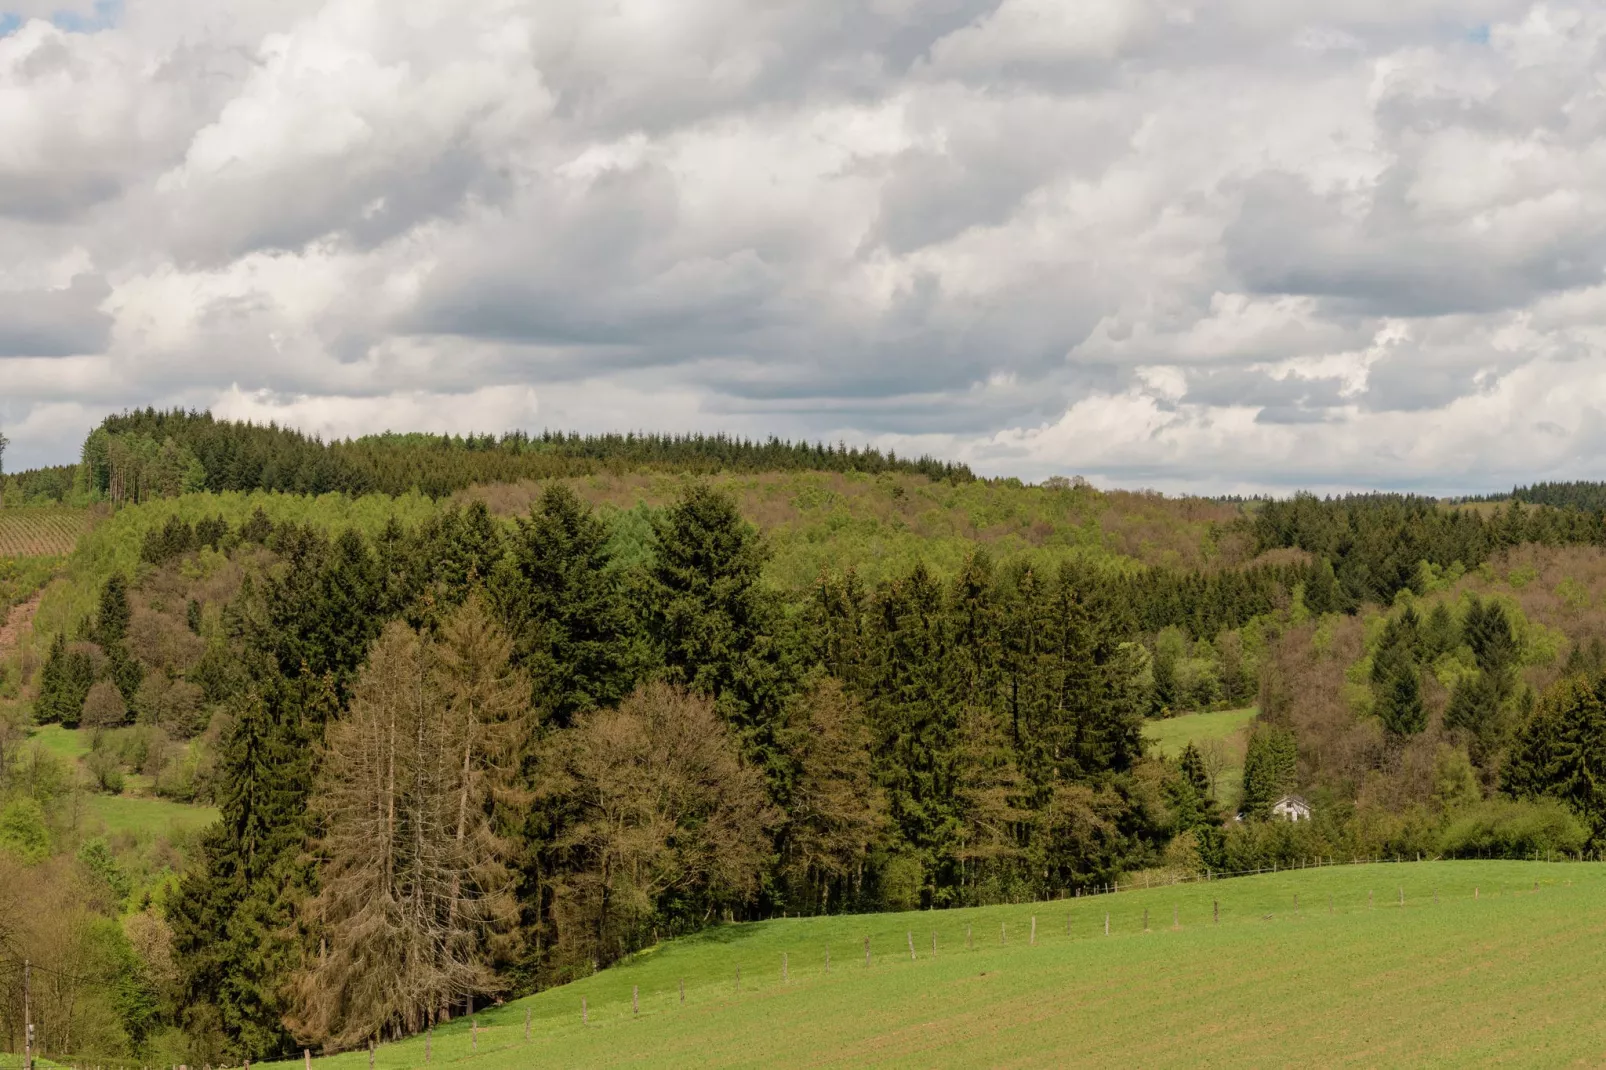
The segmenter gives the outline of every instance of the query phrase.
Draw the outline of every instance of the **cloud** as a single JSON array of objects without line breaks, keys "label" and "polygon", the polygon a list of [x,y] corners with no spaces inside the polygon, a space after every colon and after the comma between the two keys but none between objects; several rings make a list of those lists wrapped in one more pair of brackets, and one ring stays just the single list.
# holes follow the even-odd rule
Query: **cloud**
[{"label": "cloud", "polygon": [[0,357],[35,356],[56,357],[100,352],[108,342],[112,319],[98,307],[112,291],[102,278],[80,275],[67,288],[30,291],[0,291]]},{"label": "cloud", "polygon": [[1598,92],[1606,23],[1598,5],[1507,0],[1362,0],[1352,3],[1166,0],[828,0],[806,5],[650,0],[137,0],[122,5],[16,0],[0,34],[0,408],[15,465],[65,459],[96,413],[131,405],[182,403],[344,435],[389,428],[626,427],[830,437],[964,457],[983,471],[1035,476],[1063,472],[1190,490],[1373,485],[1456,490],[1591,473],[1606,380],[1606,109]]}]

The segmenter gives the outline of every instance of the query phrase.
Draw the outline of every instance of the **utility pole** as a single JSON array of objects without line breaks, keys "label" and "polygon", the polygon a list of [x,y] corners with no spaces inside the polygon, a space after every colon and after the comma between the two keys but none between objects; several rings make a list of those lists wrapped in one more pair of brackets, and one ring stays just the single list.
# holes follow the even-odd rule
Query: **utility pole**
[{"label": "utility pole", "polygon": [[25,1029],[23,1070],[33,1070],[32,1052],[33,1046],[33,1025],[31,1019],[31,994],[30,990],[31,974],[31,962],[25,959],[24,968],[24,1023]]}]

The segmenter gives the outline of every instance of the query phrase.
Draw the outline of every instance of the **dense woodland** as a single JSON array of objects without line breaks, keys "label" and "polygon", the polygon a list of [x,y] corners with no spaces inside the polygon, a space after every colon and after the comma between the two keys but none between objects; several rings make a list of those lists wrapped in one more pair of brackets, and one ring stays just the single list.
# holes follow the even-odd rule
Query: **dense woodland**
[{"label": "dense woodland", "polygon": [[384,434],[327,443],[287,427],[215,420],[210,413],[146,410],[108,417],[86,440],[79,465],[36,470],[11,477],[0,490],[15,502],[89,500],[129,503],[186,492],[267,490],[298,494],[401,494],[412,490],[437,498],[475,484],[589,474],[593,472],[656,469],[690,473],[794,470],[916,473],[933,479],[962,481],[974,478],[967,467],[930,458],[904,459],[874,449],[770,440],[757,442],[720,435],[525,433],[473,435]]},{"label": "dense woodland", "polygon": [[[15,725],[0,734],[0,861],[24,888],[74,888],[84,982],[101,994],[86,1051],[177,1054],[193,1064],[363,1044],[604,967],[663,938],[720,922],[787,914],[946,907],[1067,895],[1141,872],[1225,871],[1319,855],[1530,854],[1606,847],[1606,800],[1593,775],[1606,759],[1606,628],[1591,608],[1606,598],[1600,513],[1515,503],[1467,510],[1392,494],[1245,503],[1205,533],[1216,551],[1195,567],[1151,566],[1124,556],[997,560],[980,547],[942,572],[919,562],[872,583],[843,568],[790,588],[765,578],[770,545],[726,492],[693,477],[664,507],[629,514],[596,510],[558,478],[508,521],[475,499],[365,528],[207,511],[204,495],[143,531],[136,559],[99,579],[81,613],[41,615],[40,655],[17,682],[34,722],[93,732],[92,772],[108,784],[137,773],[165,797],[216,804],[221,819],[189,846],[181,878],[135,896],[104,848],[52,851],[63,787]],[[218,488],[454,490],[489,479],[568,475],[592,465],[880,470],[969,482],[963,468],[850,451],[696,438],[374,439],[336,445],[181,413],[114,417],[93,434],[68,486],[123,503]],[[1216,788],[1221,755],[1190,746],[1170,761],[1146,752],[1143,725],[1178,712],[1260,705],[1236,799]],[[1312,798],[1318,819],[1298,827],[1264,820],[1272,801],[1295,789]],[[44,930],[17,931],[0,944],[43,942]]]}]

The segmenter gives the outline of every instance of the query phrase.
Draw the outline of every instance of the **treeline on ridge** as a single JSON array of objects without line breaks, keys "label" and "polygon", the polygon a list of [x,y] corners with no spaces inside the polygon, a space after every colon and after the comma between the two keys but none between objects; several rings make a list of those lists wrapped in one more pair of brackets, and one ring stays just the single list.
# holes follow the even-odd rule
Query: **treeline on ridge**
[{"label": "treeline on ridge", "polygon": [[967,466],[928,457],[904,458],[872,448],[767,439],[760,442],[726,435],[637,433],[585,435],[552,431],[472,435],[386,434],[326,442],[291,428],[215,419],[210,412],[145,409],[108,417],[86,438],[78,468],[44,469],[3,477],[7,495],[21,501],[66,500],[75,495],[122,504],[195,491],[276,491],[301,494],[401,494],[416,490],[436,499],[473,485],[645,469],[692,473],[793,471],[799,470],[915,473],[937,480],[964,481],[974,478]]}]

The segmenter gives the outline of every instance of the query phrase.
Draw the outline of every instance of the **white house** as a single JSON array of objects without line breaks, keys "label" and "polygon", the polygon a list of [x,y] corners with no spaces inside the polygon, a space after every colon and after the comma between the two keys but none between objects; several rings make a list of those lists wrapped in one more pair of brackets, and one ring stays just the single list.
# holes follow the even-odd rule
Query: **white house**
[{"label": "white house", "polygon": [[1272,818],[1294,822],[1309,820],[1311,816],[1311,810],[1307,801],[1298,795],[1286,795],[1279,798],[1271,807]]}]

